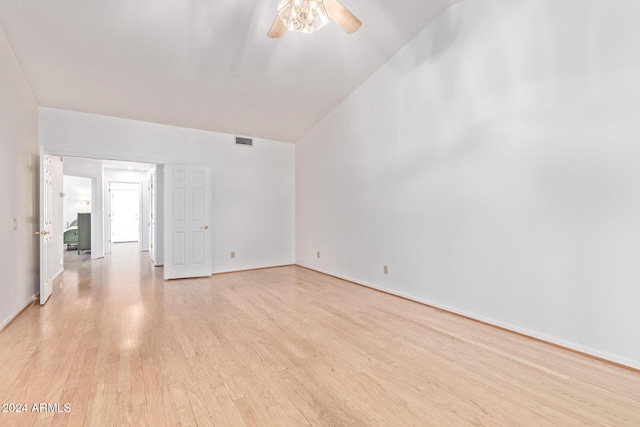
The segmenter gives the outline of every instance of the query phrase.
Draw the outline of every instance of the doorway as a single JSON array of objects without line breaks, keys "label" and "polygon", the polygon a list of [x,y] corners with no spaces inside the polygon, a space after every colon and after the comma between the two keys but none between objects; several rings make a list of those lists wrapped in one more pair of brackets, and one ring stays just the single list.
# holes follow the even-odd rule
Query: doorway
[{"label": "doorway", "polygon": [[140,222],[142,207],[140,183],[129,183],[109,182],[110,201],[111,237],[112,243],[141,242],[140,229]]},{"label": "doorway", "polygon": [[[132,214],[137,223],[129,223],[128,232],[120,233],[121,228],[116,224],[116,240],[132,242],[122,244],[122,253],[119,259],[126,259],[133,247],[139,252],[149,251],[149,242],[153,240],[153,247],[158,255],[153,265],[160,266],[163,252],[163,226],[152,227],[152,222],[162,225],[163,211],[162,195],[164,190],[163,165],[159,164],[54,155],[41,146],[39,156],[40,179],[38,183],[40,188],[39,203],[43,209],[38,213],[40,248],[41,304],[51,295],[53,281],[75,262],[83,263],[101,258],[111,253],[110,200],[107,183],[127,183],[136,185],[132,192],[137,195],[137,203],[132,202],[133,196],[126,197],[123,204],[118,203],[121,198],[116,194],[116,215],[122,211],[119,206],[127,208],[137,207],[137,213]],[[88,246],[78,254],[80,227],[78,215],[84,215],[86,230],[85,234],[89,240]],[[152,184],[157,194],[152,205],[150,191]],[[149,183],[149,174],[158,172],[153,184]],[[122,190],[132,190],[132,186],[125,186]]]},{"label": "doorway", "polygon": [[62,205],[63,227],[63,241],[64,261],[65,263],[78,260],[89,259],[91,255],[91,241],[92,193],[93,182],[92,178],[69,175],[63,175],[63,201]]},{"label": "doorway", "polygon": [[[116,204],[119,205],[123,193],[117,190],[128,190],[129,196],[124,195],[125,201],[123,206],[134,212],[129,216],[125,210],[121,215],[122,210],[116,207],[116,240],[132,242],[142,252],[149,251],[150,229],[150,219],[156,216],[160,217],[163,206],[160,202],[151,212],[150,188],[148,174],[152,170],[156,170],[157,165],[150,163],[132,162],[74,157],[64,157],[64,175],[88,177],[92,178],[91,210],[91,234],[92,242],[91,259],[101,258],[112,252],[112,236],[111,199],[110,186],[116,189]],[[162,228],[154,231],[154,239],[158,241],[157,246],[162,251]],[[124,218],[125,229],[130,230],[122,233],[119,218]],[[63,219],[61,214],[60,220],[61,228],[66,226],[65,222],[72,222],[67,219]],[[131,220],[127,226],[127,219],[136,219],[137,214],[137,224]],[[137,192],[138,196],[135,202],[131,199],[137,196],[130,194]],[[162,192],[162,187],[158,186],[158,191]]]}]

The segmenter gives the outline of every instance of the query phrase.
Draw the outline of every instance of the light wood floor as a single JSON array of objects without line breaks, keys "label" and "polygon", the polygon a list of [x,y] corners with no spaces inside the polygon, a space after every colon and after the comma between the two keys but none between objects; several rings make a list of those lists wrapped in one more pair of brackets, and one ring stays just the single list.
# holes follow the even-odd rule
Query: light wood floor
[{"label": "light wood floor", "polygon": [[32,306],[0,335],[0,399],[2,403],[71,403],[71,413],[0,413],[0,425],[119,425],[280,426],[331,425],[335,426],[518,425],[640,425],[640,374],[405,300],[368,289],[298,267],[287,267],[222,275],[203,279],[163,282],[161,269],[151,267],[146,254],[137,254],[137,245],[122,246],[104,260],[67,263],[62,289],[57,288],[45,307]]}]

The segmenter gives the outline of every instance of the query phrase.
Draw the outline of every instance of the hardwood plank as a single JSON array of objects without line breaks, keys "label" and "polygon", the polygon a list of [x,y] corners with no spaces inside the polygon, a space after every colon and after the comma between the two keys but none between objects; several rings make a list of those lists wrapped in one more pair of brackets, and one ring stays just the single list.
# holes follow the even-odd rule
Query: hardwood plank
[{"label": "hardwood plank", "polygon": [[185,389],[181,386],[173,386],[172,389],[174,400],[178,413],[180,422],[182,426],[196,426],[197,422]]},{"label": "hardwood plank", "polygon": [[201,388],[201,383],[197,381],[185,384],[185,390],[197,426],[209,426],[213,427],[215,425],[212,420],[209,413],[209,399],[214,396],[212,390],[207,394],[208,383]]},{"label": "hardwood plank", "polygon": [[295,266],[233,273],[192,280],[162,281],[162,270],[151,265],[147,254],[116,244],[112,254],[101,260],[80,260],[66,265],[61,281],[46,306],[31,305],[0,334],[0,402],[70,403],[71,413],[0,414],[0,425],[80,426],[85,425],[277,425],[281,426],[364,425],[498,425],[599,425],[640,426],[640,373],[454,315]]}]

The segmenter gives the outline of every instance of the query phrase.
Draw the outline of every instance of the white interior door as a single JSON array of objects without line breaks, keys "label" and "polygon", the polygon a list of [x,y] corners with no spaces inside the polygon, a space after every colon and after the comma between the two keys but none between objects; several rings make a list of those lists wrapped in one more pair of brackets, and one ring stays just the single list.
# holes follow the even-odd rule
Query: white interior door
[{"label": "white interior door", "polygon": [[110,205],[111,213],[111,239],[113,243],[124,242],[137,242],[140,238],[140,189],[139,184],[133,183],[111,183],[110,188],[111,201]]},{"label": "white interior door", "polygon": [[40,145],[39,186],[39,229],[36,233],[39,237],[40,243],[39,247],[40,251],[40,303],[45,304],[52,292],[52,287],[53,281],[50,260],[55,257],[52,236],[53,202],[53,184],[52,161],[51,155],[47,153],[44,147]]},{"label": "white interior door", "polygon": [[165,165],[165,207],[164,211],[165,221],[165,246],[164,279],[210,276],[211,272],[210,263],[210,237],[209,220],[210,216],[209,197],[210,191],[209,168],[205,166],[181,165]]},{"label": "white interior door", "polygon": [[104,223],[105,231],[105,236],[107,236],[105,244],[105,253],[112,253],[112,220],[111,197],[111,183],[107,183],[107,197],[104,197],[107,215]]},{"label": "white interior door", "polygon": [[151,169],[148,173],[149,184],[150,202],[149,234],[149,239],[150,247],[149,245],[150,256],[152,263],[156,264],[156,243],[155,239],[156,233],[156,213],[157,209],[156,182],[156,171]]}]

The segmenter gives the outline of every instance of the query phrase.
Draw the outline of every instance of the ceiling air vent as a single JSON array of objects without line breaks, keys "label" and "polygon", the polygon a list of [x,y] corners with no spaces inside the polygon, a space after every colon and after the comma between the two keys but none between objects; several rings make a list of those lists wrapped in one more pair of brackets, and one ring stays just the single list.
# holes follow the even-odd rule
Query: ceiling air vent
[{"label": "ceiling air vent", "polygon": [[235,143],[239,145],[252,146],[253,144],[253,143],[252,139],[248,138],[236,137],[235,139]]}]

